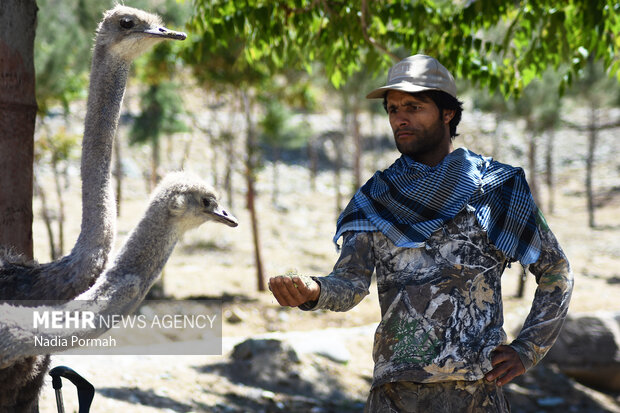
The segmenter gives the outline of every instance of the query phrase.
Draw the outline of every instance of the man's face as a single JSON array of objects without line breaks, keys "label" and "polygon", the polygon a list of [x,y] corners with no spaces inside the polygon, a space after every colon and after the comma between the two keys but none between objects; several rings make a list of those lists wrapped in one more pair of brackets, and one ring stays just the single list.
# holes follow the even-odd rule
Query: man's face
[{"label": "man's face", "polygon": [[[454,111],[444,111],[443,118],[435,103],[429,98],[390,89],[386,97],[387,103],[387,110],[397,149],[403,154],[407,155],[416,160],[440,151],[450,144],[449,128],[448,124]],[[447,117],[445,112],[450,112]]]}]

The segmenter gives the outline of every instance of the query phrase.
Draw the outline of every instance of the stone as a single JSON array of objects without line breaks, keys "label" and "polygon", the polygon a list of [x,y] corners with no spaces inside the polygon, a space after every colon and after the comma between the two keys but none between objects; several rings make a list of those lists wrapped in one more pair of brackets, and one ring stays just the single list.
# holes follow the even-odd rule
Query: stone
[{"label": "stone", "polygon": [[547,363],[555,363],[563,373],[589,386],[612,391],[620,391],[620,312],[597,312],[599,313],[577,314],[569,315],[555,344],[543,360]]},{"label": "stone", "polygon": [[242,375],[251,382],[255,384],[275,383],[281,385],[287,385],[292,379],[296,378],[298,374],[296,366],[300,364],[300,360],[294,349],[288,344],[282,341],[275,339],[248,339],[238,344],[234,347],[230,357],[238,369],[238,373]]}]

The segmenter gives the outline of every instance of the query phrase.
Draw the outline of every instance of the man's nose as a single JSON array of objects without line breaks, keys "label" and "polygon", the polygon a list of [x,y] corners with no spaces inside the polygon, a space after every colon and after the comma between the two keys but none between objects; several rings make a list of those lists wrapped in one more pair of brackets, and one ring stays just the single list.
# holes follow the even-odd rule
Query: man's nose
[{"label": "man's nose", "polygon": [[407,117],[403,112],[404,111],[399,111],[396,115],[396,125],[401,126],[407,126],[409,123],[409,121]]}]

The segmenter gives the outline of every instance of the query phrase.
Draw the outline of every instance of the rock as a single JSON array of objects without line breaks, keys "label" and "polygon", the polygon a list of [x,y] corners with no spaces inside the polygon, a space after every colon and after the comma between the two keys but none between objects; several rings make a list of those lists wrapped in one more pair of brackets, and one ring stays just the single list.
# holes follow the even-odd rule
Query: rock
[{"label": "rock", "polygon": [[555,344],[544,359],[545,363],[555,363],[567,375],[587,385],[613,391],[620,391],[620,312],[602,312],[593,314],[577,314],[569,315]]},{"label": "rock", "polygon": [[562,373],[557,365],[540,363],[525,374],[517,377],[503,388],[505,392],[513,413],[605,413],[618,412],[617,405],[614,394],[607,394],[591,389]]},{"label": "rock", "polygon": [[279,340],[273,339],[249,339],[240,343],[234,347],[231,357],[236,360],[247,360],[251,359],[254,361],[258,358],[265,356],[282,358],[282,357],[286,358],[295,363],[299,363],[299,359],[294,349],[287,344]]},{"label": "rock", "polygon": [[245,312],[239,308],[235,308],[231,310],[227,310],[224,315],[228,323],[235,324],[242,322],[248,317],[247,316]]},{"label": "rock", "polygon": [[301,361],[294,349],[288,344],[279,340],[273,339],[248,339],[235,346],[231,354],[231,358],[235,364],[239,369],[238,373],[255,384],[274,383],[285,385],[298,375],[296,367]]}]

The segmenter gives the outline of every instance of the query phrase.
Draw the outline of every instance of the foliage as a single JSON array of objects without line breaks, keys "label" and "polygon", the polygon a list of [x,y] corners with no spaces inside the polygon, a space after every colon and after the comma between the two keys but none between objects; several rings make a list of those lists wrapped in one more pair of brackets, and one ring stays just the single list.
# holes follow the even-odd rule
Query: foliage
[{"label": "foliage", "polygon": [[588,0],[547,0],[507,2],[500,0],[449,1],[425,0],[410,2],[391,0],[374,1],[362,0],[195,0],[194,17],[190,27],[207,43],[239,47],[239,41],[243,42],[242,57],[250,64],[262,63],[273,73],[282,68],[302,68],[310,72],[315,61],[322,62],[332,83],[338,87],[363,67],[372,72],[384,72],[395,60],[413,53],[423,52],[435,56],[457,75],[508,95],[520,91],[535,77],[539,77],[549,66],[558,69],[565,67],[561,90],[575,78],[579,77],[589,56],[602,60],[606,68],[619,77],[620,59],[620,4],[612,0],[592,2]]},{"label": "foliage", "polygon": [[304,146],[307,142],[310,132],[309,126],[299,122],[296,124],[291,123],[292,112],[288,109],[278,100],[269,100],[265,105],[265,114],[262,120],[259,124],[262,130],[261,141],[272,147],[288,149],[295,149]]},{"label": "foliage", "polygon": [[84,96],[88,80],[87,74],[89,69],[92,40],[97,24],[102,12],[101,1],[91,0],[80,0],[76,3],[57,0],[38,0],[37,4],[39,8],[35,46],[36,97],[40,113],[44,114],[48,112],[50,107],[56,104],[60,104],[66,112],[70,102],[77,98]]},{"label": "foliage", "polygon": [[233,37],[224,42],[214,42],[207,33],[200,35],[194,35],[187,39],[188,43],[181,53],[182,58],[192,69],[193,75],[203,87],[217,93],[223,93],[231,89],[246,89],[258,85],[267,78],[267,72],[261,64],[251,65],[242,58],[244,44],[240,37]]},{"label": "foliage", "polygon": [[52,164],[54,165],[60,162],[71,160],[75,157],[75,151],[78,147],[79,140],[81,139],[81,136],[68,133],[65,128],[61,127],[55,134],[39,134],[35,142],[35,162],[39,162],[44,157],[49,156]]},{"label": "foliage", "polygon": [[[181,120],[181,115],[185,113],[183,106],[183,100],[179,93],[180,85],[172,80],[175,75],[180,69],[177,57],[182,47],[181,42],[171,41],[165,41],[160,43],[150,52],[137,59],[135,63],[136,76],[146,88],[140,98],[141,113],[137,116],[130,132],[131,144],[156,142],[161,135],[185,132],[189,130],[188,126]],[[172,0],[165,0],[153,5],[146,1],[138,1],[132,6],[141,8],[159,14],[165,22],[168,27],[176,27],[189,17],[189,7]]]},{"label": "foliage", "polygon": [[561,106],[561,101],[558,92],[558,86],[561,81],[556,71],[546,70],[541,79],[534,79],[523,91],[518,100],[510,100],[512,113],[518,117],[525,118],[528,123],[528,129],[534,133],[540,133],[550,129],[554,129],[560,124]]},{"label": "foliage", "polygon": [[568,96],[574,99],[578,99],[581,103],[585,103],[589,106],[604,107],[616,107],[620,106],[620,85],[612,79],[605,76],[605,71],[601,62],[589,61],[583,71],[582,75],[572,86],[567,92]]},{"label": "foliage", "polygon": [[139,143],[147,143],[158,139],[163,134],[171,134],[188,131],[188,128],[184,122],[179,119],[179,115],[183,113],[183,102],[179,94],[177,93],[178,85],[172,82],[160,82],[149,86],[147,90],[141,95],[141,112],[136,118],[132,126],[130,134],[132,144]]}]

